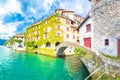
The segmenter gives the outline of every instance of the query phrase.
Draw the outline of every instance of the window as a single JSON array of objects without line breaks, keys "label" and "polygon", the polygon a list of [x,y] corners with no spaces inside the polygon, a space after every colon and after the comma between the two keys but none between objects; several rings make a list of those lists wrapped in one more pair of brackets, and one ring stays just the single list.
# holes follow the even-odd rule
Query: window
[{"label": "window", "polygon": [[28,34],[29,37],[31,34]]},{"label": "window", "polygon": [[44,38],[47,38],[49,36],[46,34],[44,34]]},{"label": "window", "polygon": [[38,35],[38,31],[34,31],[34,34]]},{"label": "window", "polygon": [[68,37],[66,38],[69,38],[69,34],[65,35]]},{"label": "window", "polygon": [[92,31],[91,30],[91,24],[87,24],[86,27],[86,32]]},{"label": "window", "polygon": [[73,35],[73,39],[75,39],[75,35]]},{"label": "window", "polygon": [[57,36],[60,36],[60,33],[58,31]]},{"label": "window", "polygon": [[66,19],[66,24],[70,24],[70,20]]},{"label": "window", "polygon": [[77,30],[73,29],[73,33],[74,32]]},{"label": "window", "polygon": [[109,44],[109,40],[107,39],[105,39],[105,45],[108,46]]},{"label": "window", "polygon": [[69,31],[69,27],[67,27],[67,31]]},{"label": "window", "polygon": [[30,38],[28,38],[28,41],[30,41]]},{"label": "window", "polygon": [[97,3],[99,0],[96,0]]},{"label": "window", "polygon": [[48,21],[46,19],[45,24],[48,24]]},{"label": "window", "polygon": [[46,34],[48,31],[48,29],[46,27],[45,30]]},{"label": "window", "polygon": [[58,25],[57,28],[60,29],[60,25]]},{"label": "window", "polygon": [[36,38],[37,41],[39,39],[39,35],[37,35]]},{"label": "window", "polygon": [[59,22],[60,21],[60,17],[58,17]]},{"label": "window", "polygon": [[37,34],[38,36],[38,32],[37,30]]},{"label": "window", "polygon": [[31,40],[34,41],[34,37],[32,37]]},{"label": "window", "polygon": [[39,26],[34,27],[37,29],[38,27]]},{"label": "window", "polygon": [[79,36],[77,36],[77,40],[79,40]]}]

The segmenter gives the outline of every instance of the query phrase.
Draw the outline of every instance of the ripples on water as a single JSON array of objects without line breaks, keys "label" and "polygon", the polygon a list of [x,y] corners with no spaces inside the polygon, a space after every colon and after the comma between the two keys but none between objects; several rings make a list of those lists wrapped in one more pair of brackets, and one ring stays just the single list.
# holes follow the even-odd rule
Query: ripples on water
[{"label": "ripples on water", "polygon": [[53,58],[41,55],[33,54],[30,53],[26,54],[26,53],[15,52],[8,48],[4,47],[0,47],[0,80],[84,80],[87,75],[88,75],[88,71],[87,70],[80,60],[76,60],[75,58],[71,57],[67,57],[63,59],[64,58]]}]

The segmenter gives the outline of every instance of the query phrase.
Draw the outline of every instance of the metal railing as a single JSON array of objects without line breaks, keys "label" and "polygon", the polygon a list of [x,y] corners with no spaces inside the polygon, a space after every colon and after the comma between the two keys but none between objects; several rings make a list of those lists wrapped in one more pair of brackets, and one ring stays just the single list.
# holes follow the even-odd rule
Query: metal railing
[{"label": "metal railing", "polygon": [[[98,68],[87,77],[84,79],[87,80],[91,77],[96,73],[98,72],[105,67],[106,67],[106,64],[104,64]],[[97,79],[97,80],[104,75],[105,72],[101,74]]]}]

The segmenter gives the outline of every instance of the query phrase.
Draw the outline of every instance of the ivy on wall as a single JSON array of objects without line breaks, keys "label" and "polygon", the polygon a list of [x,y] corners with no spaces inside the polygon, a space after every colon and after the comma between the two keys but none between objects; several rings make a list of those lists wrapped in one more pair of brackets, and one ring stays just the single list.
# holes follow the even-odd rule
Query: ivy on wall
[{"label": "ivy on wall", "polygon": [[6,44],[13,45],[14,41],[14,37],[12,37],[4,43],[4,46],[8,45]]},{"label": "ivy on wall", "polygon": [[[29,48],[31,52],[31,46],[33,50],[35,49],[34,46],[38,46],[39,50],[40,48],[41,50],[40,45],[41,47],[44,43],[44,45],[48,42],[53,45],[57,42],[62,42],[63,40],[63,30],[57,28],[58,25],[62,25],[62,24],[58,19],[59,15],[58,17],[56,14],[54,14],[52,15],[46,19],[38,23],[32,25],[28,28],[26,30],[26,39],[25,40],[26,48],[29,52]],[[28,41],[28,38],[30,38],[34,37],[34,40],[37,36],[39,36],[39,40],[37,41],[33,40],[35,41]],[[57,34],[57,32],[60,32],[61,34],[59,37]],[[46,38],[44,38],[45,33],[46,34],[49,36]],[[39,32],[38,33],[38,35],[34,34],[35,31]],[[49,29],[48,33],[47,31],[46,33],[45,29]],[[35,44],[30,45],[28,45],[32,43],[31,42]],[[47,24],[46,22],[47,20]]]}]

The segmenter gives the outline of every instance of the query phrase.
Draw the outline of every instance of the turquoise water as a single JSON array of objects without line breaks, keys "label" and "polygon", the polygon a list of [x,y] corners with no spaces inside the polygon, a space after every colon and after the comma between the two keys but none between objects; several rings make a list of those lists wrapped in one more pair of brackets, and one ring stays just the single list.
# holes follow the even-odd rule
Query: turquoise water
[{"label": "turquoise water", "polygon": [[53,58],[41,55],[36,54],[32,54],[28,53],[29,54],[23,53],[17,52],[17,53],[13,51],[8,48],[2,47],[0,47],[0,80],[84,80],[85,78],[88,74],[88,72],[84,65],[78,60],[79,61],[75,61],[77,60],[70,57],[64,58]]}]

